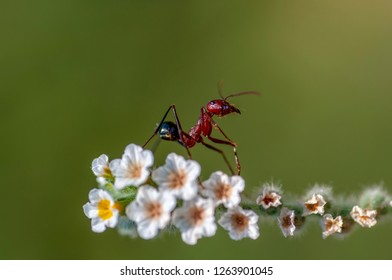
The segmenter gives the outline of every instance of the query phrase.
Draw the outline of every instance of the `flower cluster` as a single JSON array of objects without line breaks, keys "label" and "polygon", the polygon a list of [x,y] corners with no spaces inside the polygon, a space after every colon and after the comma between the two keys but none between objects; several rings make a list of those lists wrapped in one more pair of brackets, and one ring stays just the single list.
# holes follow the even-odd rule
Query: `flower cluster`
[{"label": "flower cluster", "polygon": [[[97,176],[98,188],[91,190],[89,197],[90,201],[83,206],[86,216],[91,219],[92,231],[97,232],[102,232],[108,227],[119,227],[120,232],[134,236],[136,231],[131,228],[136,228],[137,235],[144,239],[151,239],[158,235],[161,230],[173,226],[179,229],[184,242],[192,245],[197,243],[198,239],[215,235],[217,228],[217,223],[229,231],[230,237],[236,240],[248,237],[254,239],[259,236],[258,215],[251,210],[244,210],[239,205],[241,200],[240,193],[245,189],[245,183],[241,176],[229,176],[221,172],[214,172],[205,182],[200,182],[201,166],[195,161],[185,159],[181,156],[171,153],[167,157],[164,165],[152,170],[153,160],[153,153],[131,143],[126,148],[122,158],[110,161],[105,154],[92,161],[92,172]],[[227,209],[217,221],[216,217],[216,208]]]},{"label": "flower cluster", "polygon": [[231,239],[238,240],[245,238],[257,239],[259,235],[259,217],[274,218],[281,230],[284,237],[296,236],[308,220],[319,217],[323,238],[333,235],[346,234],[357,224],[367,228],[373,227],[379,219],[390,211],[392,204],[389,194],[380,186],[373,186],[365,190],[359,199],[355,201],[336,199],[332,196],[332,187],[316,184],[300,199],[284,195],[281,186],[271,182],[263,184],[255,199],[241,199],[241,195],[245,188],[244,178],[235,175],[230,176],[220,171],[212,173],[205,182],[200,179],[201,167],[197,162],[172,153],[168,155],[163,166],[153,168],[154,160],[152,152],[130,143],[126,148],[121,158],[109,161],[108,156],[102,155],[93,160],[91,167],[99,186],[89,192],[89,202],[83,206],[84,214],[91,219],[91,229],[99,234],[109,228],[117,228],[120,234],[134,237],[138,236],[144,239],[152,239],[162,231],[177,228],[181,233],[182,241],[193,246],[200,238],[214,236],[219,225],[228,232]]}]

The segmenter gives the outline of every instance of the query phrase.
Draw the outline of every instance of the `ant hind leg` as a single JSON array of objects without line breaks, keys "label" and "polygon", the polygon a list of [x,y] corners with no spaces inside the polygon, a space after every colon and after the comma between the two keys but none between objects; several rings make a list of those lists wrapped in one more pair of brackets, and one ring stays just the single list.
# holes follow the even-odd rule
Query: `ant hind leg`
[{"label": "ant hind leg", "polygon": [[[200,143],[204,145],[204,146],[221,154],[230,171],[232,174],[233,175],[235,174],[225,154],[223,151],[207,143],[206,143],[201,139]],[[239,170],[237,169],[238,173],[239,176]]]},{"label": "ant hind leg", "polygon": [[237,144],[228,137],[218,125],[217,123],[212,120],[211,119],[213,127],[219,131],[226,139],[226,140],[215,138],[209,135],[206,137],[210,140],[215,143],[228,145],[233,147],[234,156],[236,164],[237,174],[240,175],[241,167],[239,159],[237,152]]}]

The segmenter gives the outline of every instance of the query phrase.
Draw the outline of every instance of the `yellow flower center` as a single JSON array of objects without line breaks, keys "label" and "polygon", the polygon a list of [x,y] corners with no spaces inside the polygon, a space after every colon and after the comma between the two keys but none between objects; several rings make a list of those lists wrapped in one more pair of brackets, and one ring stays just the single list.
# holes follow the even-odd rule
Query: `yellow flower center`
[{"label": "yellow flower center", "polygon": [[110,166],[105,166],[103,169],[102,177],[103,176],[105,178],[112,178],[113,176],[111,171],[109,167]]},{"label": "yellow flower center", "polygon": [[110,200],[102,199],[104,200],[100,200],[98,204],[98,213],[99,217],[103,220],[107,220],[111,218],[113,215],[113,213],[110,206],[111,206],[111,204]]},{"label": "yellow flower center", "polygon": [[112,208],[117,210],[121,212],[121,210],[122,212],[124,208],[119,202],[118,204],[117,202],[113,204]]}]

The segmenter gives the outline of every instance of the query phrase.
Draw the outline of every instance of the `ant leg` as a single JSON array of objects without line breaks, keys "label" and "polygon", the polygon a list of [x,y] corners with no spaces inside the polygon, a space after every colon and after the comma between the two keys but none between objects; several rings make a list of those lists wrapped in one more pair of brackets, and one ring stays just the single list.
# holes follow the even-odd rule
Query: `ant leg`
[{"label": "ant leg", "polygon": [[240,175],[241,169],[241,167],[237,152],[237,145],[236,143],[223,140],[212,137],[211,136],[207,136],[208,139],[215,143],[228,145],[233,147],[234,156],[236,164],[237,174]]},{"label": "ant leg", "polygon": [[235,174],[226,156],[223,151],[207,143],[206,143],[201,139],[200,143],[204,145],[204,146],[217,152],[221,154],[228,167],[230,171],[233,175]]},{"label": "ant leg", "polygon": [[192,159],[191,152],[190,154],[189,147],[184,143],[183,138],[184,138],[183,136],[190,138],[192,137],[184,131],[183,130],[180,123],[179,118],[177,113],[176,108],[174,104],[172,104],[169,109],[171,108],[172,109],[175,120],[179,134],[180,139],[180,143],[186,150],[189,158]]},{"label": "ant leg", "polygon": [[236,165],[238,175],[240,175],[241,167],[237,152],[237,144],[229,138],[217,124],[217,123],[212,120],[211,120],[213,127],[219,131],[227,140],[218,139],[211,136],[207,136],[207,138],[211,140],[212,142],[222,144],[228,145],[233,147],[233,149]]},{"label": "ant leg", "polygon": [[226,139],[226,141],[227,139],[229,143],[230,142],[232,146],[237,147],[237,144],[228,137],[218,125],[215,121],[211,119],[211,122],[214,128],[218,130]]},{"label": "ant leg", "polygon": [[153,134],[145,143],[142,147],[144,149],[149,142],[151,141],[154,136],[156,136],[161,127],[167,116],[169,112],[173,105],[171,105],[167,110],[164,115],[161,121],[155,130]]}]

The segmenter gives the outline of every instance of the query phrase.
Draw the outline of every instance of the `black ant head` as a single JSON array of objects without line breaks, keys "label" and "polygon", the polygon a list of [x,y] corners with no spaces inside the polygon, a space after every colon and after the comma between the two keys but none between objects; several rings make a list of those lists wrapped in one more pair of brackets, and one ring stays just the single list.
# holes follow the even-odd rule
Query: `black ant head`
[{"label": "black ant head", "polygon": [[166,121],[164,122],[163,122],[160,128],[158,133],[160,138],[164,140],[171,141],[177,141],[180,139],[179,134],[179,132],[176,124],[170,121]]}]

